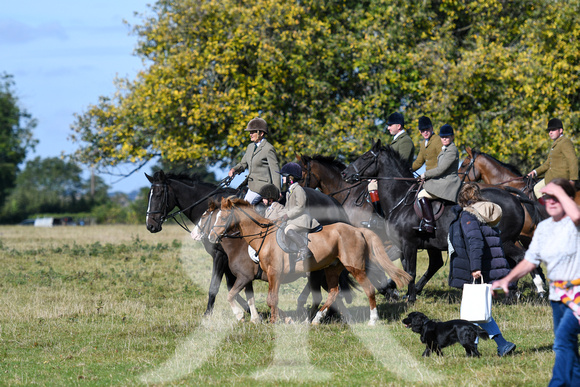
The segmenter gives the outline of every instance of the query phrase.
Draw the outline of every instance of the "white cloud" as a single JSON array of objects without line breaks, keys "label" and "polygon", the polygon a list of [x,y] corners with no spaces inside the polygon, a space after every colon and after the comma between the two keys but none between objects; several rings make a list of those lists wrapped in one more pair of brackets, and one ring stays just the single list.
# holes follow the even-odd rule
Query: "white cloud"
[{"label": "white cloud", "polygon": [[0,44],[17,44],[26,43],[41,39],[55,39],[63,41],[68,39],[68,35],[60,23],[54,22],[42,23],[35,27],[21,22],[10,19],[0,19]]}]

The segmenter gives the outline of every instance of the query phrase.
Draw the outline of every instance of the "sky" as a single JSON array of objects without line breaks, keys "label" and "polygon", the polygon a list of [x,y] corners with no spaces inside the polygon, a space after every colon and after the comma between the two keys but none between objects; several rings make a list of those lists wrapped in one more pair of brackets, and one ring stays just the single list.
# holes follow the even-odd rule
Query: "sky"
[{"label": "sky", "polygon": [[[86,111],[89,105],[98,103],[99,96],[112,96],[116,89],[114,83],[115,77],[134,79],[139,70],[144,68],[140,58],[133,55],[137,40],[123,20],[128,21],[131,26],[141,23],[144,17],[133,14],[151,15],[153,11],[147,6],[153,1],[137,0],[19,0],[3,2],[0,14],[0,73],[12,74],[15,85],[14,90],[19,100],[19,105],[39,121],[33,135],[39,142],[34,153],[30,153],[26,159],[54,157],[72,153],[79,146],[68,139],[72,132],[70,127],[74,121],[74,113],[81,114]],[[147,168],[120,182],[118,176],[100,175],[113,191],[130,192],[149,185],[143,173],[151,170]],[[127,167],[117,172],[126,174],[131,168]]]}]

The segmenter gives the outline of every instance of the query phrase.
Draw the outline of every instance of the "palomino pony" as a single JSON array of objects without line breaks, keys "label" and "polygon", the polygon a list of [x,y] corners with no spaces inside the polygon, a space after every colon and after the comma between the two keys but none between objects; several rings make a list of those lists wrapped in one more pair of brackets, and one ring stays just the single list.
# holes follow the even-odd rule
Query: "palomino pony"
[{"label": "palomino pony", "polygon": [[261,267],[267,274],[269,286],[267,303],[271,310],[270,323],[276,322],[279,316],[278,303],[278,295],[282,277],[302,272],[309,272],[317,270],[324,270],[330,290],[325,304],[314,318],[313,323],[317,324],[326,314],[338,295],[339,287],[339,275],[345,267],[362,287],[369,300],[370,310],[370,318],[369,325],[374,325],[378,319],[375,296],[375,289],[367,277],[365,269],[367,259],[372,260],[383,268],[399,286],[406,284],[410,278],[405,272],[394,266],[383,249],[381,241],[374,233],[369,233],[377,240],[367,240],[362,231],[348,224],[339,222],[324,226],[322,230],[308,235],[313,258],[305,261],[300,261],[291,266],[291,257],[280,248],[276,239],[277,225],[256,213],[251,205],[242,199],[223,198],[221,208],[216,217],[216,222],[211,229],[209,240],[216,243],[229,231],[236,227],[240,232],[240,236],[259,253]]},{"label": "palomino pony", "polygon": [[[441,216],[436,222],[436,229],[434,234],[430,236],[421,235],[414,230],[412,226],[418,226],[420,221],[413,208],[415,194],[411,189],[417,183],[406,164],[390,146],[382,147],[380,140],[375,143],[371,149],[349,165],[342,174],[344,179],[349,183],[353,183],[361,179],[378,179],[380,197],[382,208],[387,214],[386,224],[388,237],[402,250],[403,256],[402,260],[406,271],[411,275],[412,279],[408,287],[408,302],[415,302],[417,294],[443,264],[441,251],[446,251],[448,247],[447,237],[449,225],[454,217],[448,202]],[[482,190],[482,194],[486,199],[494,202],[501,206],[503,213],[502,221],[499,226],[504,249],[507,255],[518,262],[523,258],[523,250],[514,244],[523,225],[524,219],[524,211],[517,198],[503,190],[494,188],[487,188]],[[415,286],[417,249],[427,249],[429,257],[429,266],[427,271]]]}]

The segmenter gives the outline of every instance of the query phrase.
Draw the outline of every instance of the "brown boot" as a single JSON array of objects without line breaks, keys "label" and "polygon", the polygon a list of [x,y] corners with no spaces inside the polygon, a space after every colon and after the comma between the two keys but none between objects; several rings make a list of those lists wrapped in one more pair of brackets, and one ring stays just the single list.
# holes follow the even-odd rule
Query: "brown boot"
[{"label": "brown boot", "polygon": [[423,214],[423,218],[420,223],[419,227],[414,227],[412,228],[418,231],[418,232],[430,234],[434,233],[435,229],[435,224],[433,212],[431,204],[429,199],[425,197],[421,197],[419,200],[420,207]]}]

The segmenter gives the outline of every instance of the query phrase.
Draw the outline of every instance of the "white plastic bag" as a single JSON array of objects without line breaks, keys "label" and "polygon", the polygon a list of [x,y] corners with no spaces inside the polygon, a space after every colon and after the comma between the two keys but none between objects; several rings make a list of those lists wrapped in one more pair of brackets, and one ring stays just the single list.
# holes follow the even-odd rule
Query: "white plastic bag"
[{"label": "white plastic bag", "polygon": [[487,284],[483,283],[479,284],[471,283],[473,284],[464,284],[463,292],[460,310],[460,317],[461,319],[476,323],[486,323],[490,321],[492,317],[491,309],[492,299],[491,284]]}]

